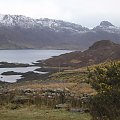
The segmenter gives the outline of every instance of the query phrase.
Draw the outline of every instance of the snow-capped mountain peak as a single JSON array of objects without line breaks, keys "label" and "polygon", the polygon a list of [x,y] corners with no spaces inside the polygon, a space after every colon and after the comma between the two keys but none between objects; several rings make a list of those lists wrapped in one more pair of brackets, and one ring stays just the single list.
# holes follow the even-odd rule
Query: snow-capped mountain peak
[{"label": "snow-capped mountain peak", "polygon": [[96,32],[97,31],[101,31],[105,32],[112,33],[120,34],[120,28],[115,26],[111,23],[107,21],[102,21],[99,26],[94,27],[96,28],[91,29]]},{"label": "snow-capped mountain peak", "polygon": [[115,26],[113,24],[107,21],[102,21],[100,24],[100,26],[108,27],[111,26]]},{"label": "snow-capped mountain peak", "polygon": [[81,49],[81,50],[85,49],[95,41],[104,39],[105,40],[110,40],[108,39],[114,40],[119,43],[120,39],[120,28],[113,25],[109,22],[107,21],[103,21],[96,27],[92,29],[85,28],[80,25],[73,23],[67,22],[60,20],[49,19],[47,18],[35,19],[21,15],[4,15],[0,14],[0,49],[28,48],[43,49],[72,49],[76,50],[77,49]]},{"label": "snow-capped mountain peak", "polygon": [[25,28],[36,28],[34,27],[41,28],[46,28],[46,27],[50,29],[55,31],[56,32],[65,32],[66,30],[73,33],[87,32],[89,29],[73,23],[66,22],[61,20],[57,20],[45,18],[41,19],[35,19],[28,17],[27,17],[20,15],[4,15],[0,14],[0,25],[4,26],[15,27],[15,26]]},{"label": "snow-capped mountain peak", "polygon": [[21,27],[28,28],[35,26],[35,20],[31,18],[20,15],[4,15],[0,14],[0,24],[6,26],[17,26]]}]

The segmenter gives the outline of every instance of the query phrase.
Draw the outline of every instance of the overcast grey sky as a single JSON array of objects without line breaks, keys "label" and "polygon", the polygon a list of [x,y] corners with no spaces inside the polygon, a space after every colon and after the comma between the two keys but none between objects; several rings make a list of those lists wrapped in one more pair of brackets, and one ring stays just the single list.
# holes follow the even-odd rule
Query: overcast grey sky
[{"label": "overcast grey sky", "polygon": [[89,27],[93,27],[97,25],[102,21],[105,20],[109,21],[115,25],[118,26],[120,26],[120,0],[0,0],[0,13],[3,14],[14,14],[23,15],[34,18],[47,18],[58,19],[76,23],[80,24],[83,26]]}]

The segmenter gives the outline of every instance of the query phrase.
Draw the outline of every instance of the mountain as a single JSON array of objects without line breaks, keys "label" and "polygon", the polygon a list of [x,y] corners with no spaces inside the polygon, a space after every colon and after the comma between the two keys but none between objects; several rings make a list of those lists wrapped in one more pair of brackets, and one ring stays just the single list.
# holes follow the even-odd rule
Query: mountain
[{"label": "mountain", "polygon": [[35,19],[28,17],[20,15],[4,15],[0,14],[0,49],[22,49],[26,48],[39,49],[73,49],[77,50],[77,49],[81,50],[85,50],[86,49],[95,42],[102,39],[112,39],[115,43],[120,43],[120,28],[117,27],[111,24],[110,22],[106,21],[102,21],[98,27],[97,25],[94,29],[89,29],[80,25],[60,20],[55,20],[46,18],[42,19]]},{"label": "mountain", "polygon": [[98,26],[94,28],[93,27],[93,31],[102,31],[110,33],[113,33],[120,34],[120,28],[117,27],[110,23],[111,22],[106,21],[102,21],[99,26]]},{"label": "mountain", "polygon": [[96,42],[86,50],[82,52],[81,51],[77,51],[65,54],[62,54],[62,55],[51,58],[41,62],[46,66],[51,66],[55,67],[59,66],[64,67],[78,67],[78,68],[80,67],[87,66],[100,63],[107,61],[114,60],[120,60],[120,44],[117,44],[109,40],[101,40]]}]

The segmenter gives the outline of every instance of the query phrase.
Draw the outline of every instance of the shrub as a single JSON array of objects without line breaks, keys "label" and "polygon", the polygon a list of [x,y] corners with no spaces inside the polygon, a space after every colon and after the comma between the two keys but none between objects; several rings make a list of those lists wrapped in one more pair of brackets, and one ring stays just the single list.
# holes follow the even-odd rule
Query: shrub
[{"label": "shrub", "polygon": [[91,98],[89,108],[90,106],[91,115],[93,116],[93,120],[118,120],[120,116],[120,63],[115,62],[108,65],[96,67],[97,68],[93,71],[89,71],[89,77],[88,75],[89,81],[92,86],[97,92],[97,94]]}]

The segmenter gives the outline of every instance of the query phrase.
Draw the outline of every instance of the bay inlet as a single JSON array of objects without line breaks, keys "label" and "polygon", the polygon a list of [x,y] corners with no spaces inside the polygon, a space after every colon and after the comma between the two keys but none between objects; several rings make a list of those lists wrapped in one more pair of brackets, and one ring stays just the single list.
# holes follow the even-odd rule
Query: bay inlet
[{"label": "bay inlet", "polygon": [[[20,63],[33,65],[31,64],[34,63],[39,60],[42,60],[50,58],[53,56],[57,56],[63,54],[71,52],[72,51],[66,50],[0,50],[0,62],[16,63]],[[21,75],[2,75],[2,73],[11,71],[20,73],[33,72],[37,72],[34,70],[41,67],[35,66],[31,66],[29,67],[15,67],[11,68],[5,67],[7,68],[1,68],[0,66],[0,81],[11,82],[15,82],[19,79],[21,79]],[[44,74],[44,72],[39,72],[39,74]]]}]

